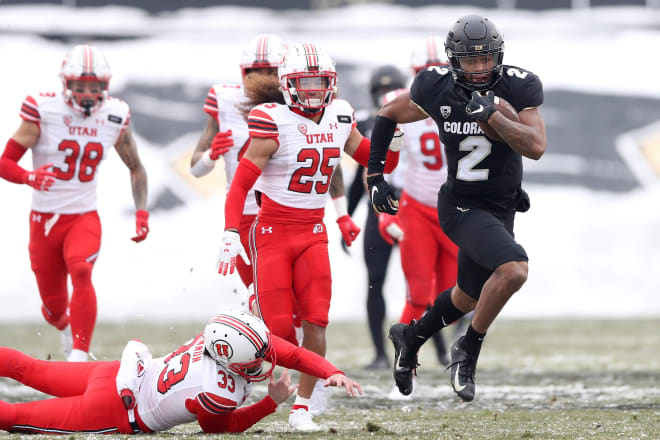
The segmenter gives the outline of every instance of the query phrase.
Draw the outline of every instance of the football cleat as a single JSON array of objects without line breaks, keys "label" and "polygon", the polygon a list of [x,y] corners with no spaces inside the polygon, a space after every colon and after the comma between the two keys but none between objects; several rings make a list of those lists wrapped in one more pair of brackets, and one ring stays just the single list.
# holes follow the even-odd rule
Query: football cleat
[{"label": "football cleat", "polygon": [[295,431],[300,431],[309,432],[322,430],[320,426],[314,422],[313,422],[311,413],[307,410],[303,408],[299,408],[290,412],[289,420],[289,424],[291,428]]},{"label": "football cleat", "polygon": [[417,354],[419,347],[411,347],[408,343],[404,333],[409,326],[403,323],[398,323],[391,326],[388,336],[394,346],[395,355],[394,359],[393,374],[396,384],[401,394],[406,396],[412,393],[413,389],[413,375],[416,375],[416,368],[419,366]]},{"label": "football cleat", "polygon": [[413,378],[413,388],[411,393],[407,395],[404,395],[401,393],[396,385],[394,385],[388,395],[386,396],[388,400],[397,401],[407,401],[412,400],[416,390],[417,386],[417,380]]},{"label": "football cleat", "polygon": [[460,337],[451,347],[451,363],[449,367],[450,371],[450,378],[452,386],[457,395],[464,401],[469,402],[473,400],[475,395],[475,383],[474,378],[476,369],[477,357],[470,355],[461,348],[460,344],[464,337]]}]

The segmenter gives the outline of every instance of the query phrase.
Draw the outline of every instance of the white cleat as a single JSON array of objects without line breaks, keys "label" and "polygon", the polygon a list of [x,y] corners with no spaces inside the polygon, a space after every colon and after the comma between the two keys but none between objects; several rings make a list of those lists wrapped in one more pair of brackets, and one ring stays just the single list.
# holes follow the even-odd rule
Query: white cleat
[{"label": "white cleat", "polygon": [[413,387],[412,391],[409,395],[405,395],[401,393],[395,384],[392,389],[388,395],[387,394],[387,399],[397,401],[408,401],[412,400],[416,390],[416,379],[413,378]]},{"label": "white cleat", "polygon": [[67,325],[64,329],[60,331],[60,335],[62,347],[66,358],[70,357],[73,347],[73,340],[72,333],[70,325]]},{"label": "white cleat", "polygon": [[289,418],[289,424],[291,428],[295,431],[311,432],[316,431],[320,431],[322,428],[312,420],[312,414],[308,411],[302,408],[291,411]]},{"label": "white cleat", "polygon": [[318,416],[323,414],[326,412],[330,398],[331,390],[330,388],[324,386],[325,380],[319,379],[315,384],[311,397],[311,401],[309,407],[309,411],[312,416]]}]

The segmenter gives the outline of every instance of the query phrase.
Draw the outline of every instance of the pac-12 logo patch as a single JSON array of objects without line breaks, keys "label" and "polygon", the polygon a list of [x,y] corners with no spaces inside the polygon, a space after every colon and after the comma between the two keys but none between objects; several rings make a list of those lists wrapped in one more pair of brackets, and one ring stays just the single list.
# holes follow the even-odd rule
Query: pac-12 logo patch
[{"label": "pac-12 logo patch", "polygon": [[446,119],[450,116],[451,112],[451,106],[448,106],[444,105],[440,107],[440,112],[443,118]]}]

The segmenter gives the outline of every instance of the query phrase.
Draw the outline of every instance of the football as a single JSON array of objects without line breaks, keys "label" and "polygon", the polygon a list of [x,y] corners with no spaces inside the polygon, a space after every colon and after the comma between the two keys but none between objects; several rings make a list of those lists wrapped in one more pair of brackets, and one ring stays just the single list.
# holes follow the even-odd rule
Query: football
[{"label": "football", "polygon": [[[496,110],[509,119],[515,122],[520,122],[519,117],[517,112],[512,105],[503,98],[497,96],[494,98],[495,106]],[[501,137],[497,133],[493,128],[489,126],[487,122],[477,121],[481,129],[487,137],[497,141],[502,141]]]}]

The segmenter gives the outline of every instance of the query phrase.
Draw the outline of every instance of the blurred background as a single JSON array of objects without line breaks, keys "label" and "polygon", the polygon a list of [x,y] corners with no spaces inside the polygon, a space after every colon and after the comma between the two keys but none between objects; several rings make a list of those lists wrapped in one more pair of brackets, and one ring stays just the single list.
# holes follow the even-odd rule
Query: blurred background
[{"label": "blurred background", "polygon": [[[339,0],[145,1],[0,1],[0,56],[3,64],[0,85],[0,141],[4,144],[20,123],[19,108],[26,94],[61,90],[58,74],[63,54],[74,44],[91,43],[105,52],[113,73],[109,92],[130,104],[134,132],[149,179],[150,236],[138,246],[130,240],[135,227],[128,171],[114,152],[101,168],[99,182],[99,211],[103,225],[103,244],[94,272],[99,321],[204,319],[224,304],[241,304],[245,292],[237,275],[225,278],[216,274],[215,265],[222,233],[225,185],[222,165],[204,179],[194,180],[189,174],[189,157],[207,121],[202,106],[211,84],[240,82],[239,58],[243,47],[256,33],[276,33],[285,40],[318,42],[336,59],[339,75],[339,94],[363,114],[369,111],[368,79],[373,68],[392,63],[411,76],[410,57],[413,46],[429,34],[445,37],[449,27],[459,16],[477,12],[495,21],[506,41],[505,63],[525,68],[541,76],[545,91],[544,115],[548,134],[547,152],[539,162],[525,161],[524,187],[531,196],[532,210],[517,217],[516,234],[530,256],[530,279],[501,313],[506,317],[659,317],[660,313],[660,61],[660,0],[479,0],[462,2],[420,0],[380,2]],[[31,188],[0,180],[0,293],[2,322],[42,321],[39,297],[27,253]],[[360,237],[347,254],[342,251],[333,208],[327,209],[333,282],[332,320],[364,320],[367,285]],[[391,260],[385,290],[388,316],[396,320],[404,303],[405,287],[398,252]],[[353,218],[362,227],[368,207],[364,201]],[[345,181],[350,182],[354,161],[345,159]],[[23,167],[32,168],[29,153],[20,161]]]}]

